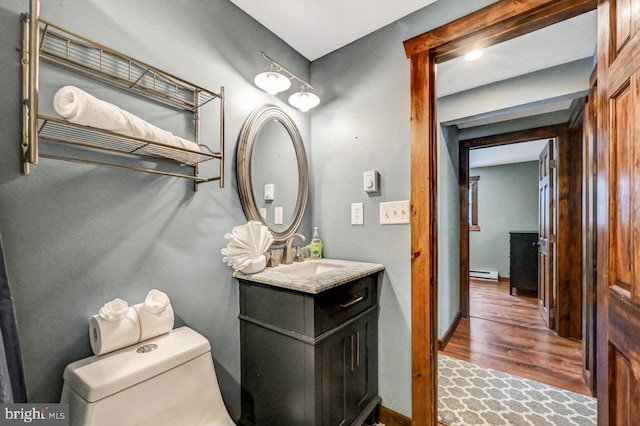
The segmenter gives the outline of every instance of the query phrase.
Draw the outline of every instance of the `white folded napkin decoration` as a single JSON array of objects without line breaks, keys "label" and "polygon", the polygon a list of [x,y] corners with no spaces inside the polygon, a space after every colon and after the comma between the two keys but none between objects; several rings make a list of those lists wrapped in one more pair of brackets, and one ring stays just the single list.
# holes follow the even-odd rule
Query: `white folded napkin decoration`
[{"label": "white folded napkin decoration", "polygon": [[145,299],[143,307],[147,310],[154,313],[159,313],[165,310],[170,304],[170,300],[166,294],[156,289],[152,289],[148,294]]},{"label": "white folded napkin decoration", "polygon": [[153,289],[147,295],[144,302],[133,306],[138,315],[140,322],[140,341],[144,341],[168,332],[172,330],[174,325],[174,312],[167,295],[159,290]]},{"label": "white folded napkin decoration", "polygon": [[90,317],[89,331],[91,348],[96,355],[100,355],[138,343],[171,331],[174,325],[174,313],[168,296],[162,291],[152,289],[147,295],[144,302],[130,307],[125,300],[117,298],[103,305],[99,310],[98,314]]},{"label": "white folded napkin decoration", "polygon": [[103,319],[107,321],[119,321],[125,317],[129,309],[128,303],[124,300],[117,298],[102,306],[99,311],[99,316]]},{"label": "white folded napkin decoration", "polygon": [[117,298],[105,304],[99,309],[99,313],[91,317],[89,322],[90,344],[93,351],[96,355],[104,354],[133,344],[138,343],[140,335],[140,321],[135,310],[130,308],[127,302],[121,299]]},{"label": "white folded napkin decoration", "polygon": [[227,247],[222,249],[223,261],[233,268],[247,274],[255,273],[260,271],[265,268],[267,260],[264,254],[270,247],[274,240],[273,236],[269,228],[258,221],[249,221],[247,224],[234,227],[231,233],[227,233],[224,237],[228,242]]}]

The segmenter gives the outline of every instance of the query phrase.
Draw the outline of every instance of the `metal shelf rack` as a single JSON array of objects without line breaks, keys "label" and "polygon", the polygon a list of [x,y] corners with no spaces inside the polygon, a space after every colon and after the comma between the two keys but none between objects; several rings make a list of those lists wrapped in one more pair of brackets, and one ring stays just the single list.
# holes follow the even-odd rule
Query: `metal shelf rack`
[{"label": "metal shelf rack", "polygon": [[[219,181],[220,188],[224,186],[224,87],[217,93],[203,88],[160,70],[122,53],[67,30],[38,16],[38,0],[31,0],[30,13],[23,15],[22,69],[23,118],[22,139],[23,173],[30,174],[30,165],[37,164],[41,157],[190,179],[194,182],[196,191],[199,183]],[[194,114],[195,142],[200,147],[199,151],[126,136],[105,130],[74,124],[61,119],[38,114],[38,87],[40,58],[45,60],[164,104]],[[160,162],[175,163],[192,167],[193,174],[174,173],[143,166],[135,167],[120,164],[114,155],[114,161],[101,162],[80,158],[39,153],[39,139],[95,151],[116,153],[135,158]],[[220,137],[219,150],[215,151],[200,142],[200,108],[211,101],[220,101]],[[219,175],[211,177],[198,176],[198,165],[209,160],[219,160]]]}]

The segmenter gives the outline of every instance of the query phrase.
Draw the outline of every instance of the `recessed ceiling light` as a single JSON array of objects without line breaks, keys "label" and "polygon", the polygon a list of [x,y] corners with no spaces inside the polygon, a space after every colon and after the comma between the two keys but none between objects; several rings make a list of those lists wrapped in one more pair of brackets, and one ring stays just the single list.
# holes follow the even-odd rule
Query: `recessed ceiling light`
[{"label": "recessed ceiling light", "polygon": [[474,49],[467,53],[464,57],[465,60],[469,62],[474,61],[478,59],[482,56],[483,53],[481,49]]}]

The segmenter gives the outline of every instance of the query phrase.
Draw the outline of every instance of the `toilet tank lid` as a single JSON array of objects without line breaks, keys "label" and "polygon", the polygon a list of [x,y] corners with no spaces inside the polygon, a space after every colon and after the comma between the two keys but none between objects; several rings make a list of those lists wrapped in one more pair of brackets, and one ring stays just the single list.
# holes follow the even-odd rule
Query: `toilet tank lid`
[{"label": "toilet tank lid", "polygon": [[[76,393],[88,402],[94,402],[172,369],[210,351],[211,347],[207,339],[195,331],[187,327],[181,327],[168,333],[104,355],[89,357],[69,364],[64,370],[63,377],[67,385],[71,387]],[[137,351],[146,345],[148,349],[153,345],[158,345],[155,349],[147,352]]]}]

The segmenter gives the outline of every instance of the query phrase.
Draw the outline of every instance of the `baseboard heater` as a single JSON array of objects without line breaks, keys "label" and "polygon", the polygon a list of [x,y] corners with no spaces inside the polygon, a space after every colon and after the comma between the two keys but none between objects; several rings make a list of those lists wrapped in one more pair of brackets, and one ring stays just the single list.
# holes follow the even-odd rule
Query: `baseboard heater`
[{"label": "baseboard heater", "polygon": [[498,279],[498,272],[496,271],[482,270],[470,270],[470,274],[469,272],[470,277],[475,278],[479,278],[493,280],[497,281]]}]

